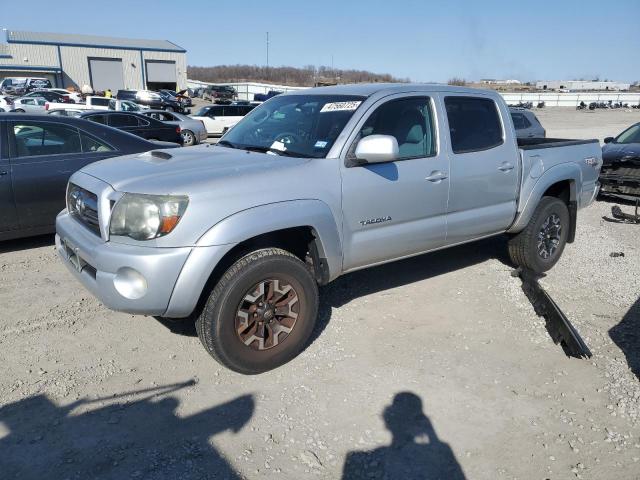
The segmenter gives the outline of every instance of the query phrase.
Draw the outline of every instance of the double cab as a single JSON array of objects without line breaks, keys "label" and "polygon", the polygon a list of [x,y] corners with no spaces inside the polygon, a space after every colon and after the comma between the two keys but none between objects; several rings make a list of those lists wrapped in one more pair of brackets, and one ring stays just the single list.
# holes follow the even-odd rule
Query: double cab
[{"label": "double cab", "polygon": [[[566,244],[574,240],[578,210],[591,204],[598,192],[598,176],[602,161],[598,140],[517,139],[508,106],[496,92],[441,85],[401,84],[373,84],[324,87],[286,93],[272,98],[250,112],[214,146],[159,151],[110,159],[89,165],[72,176],[67,189],[67,209],[58,215],[56,243],[61,259],[77,279],[109,308],[136,314],[195,320],[198,335],[210,355],[232,370],[251,375],[280,366],[298,354],[308,341],[318,314],[318,287],[348,272],[500,234],[507,234],[510,258],[517,265],[541,273],[556,264]],[[96,198],[97,229],[84,221],[82,198]]]}]

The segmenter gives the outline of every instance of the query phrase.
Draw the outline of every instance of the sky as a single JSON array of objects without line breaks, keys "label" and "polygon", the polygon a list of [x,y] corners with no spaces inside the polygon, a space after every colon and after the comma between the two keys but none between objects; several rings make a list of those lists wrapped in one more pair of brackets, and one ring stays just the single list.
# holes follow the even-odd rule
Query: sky
[{"label": "sky", "polygon": [[502,1],[428,0],[306,1],[302,0],[178,1],[109,0],[105,2],[65,0],[59,12],[50,0],[29,0],[29,9],[11,8],[11,14],[0,16],[0,29],[103,35],[136,38],[166,39],[186,48],[188,65],[207,66],[226,64],[266,65],[266,32],[269,32],[269,65],[274,66],[332,65],[337,69],[359,69],[385,73],[419,82],[444,82],[453,77],[475,80],[483,78],[519,79],[524,81],[564,79],[595,78],[634,82],[640,80],[640,0],[570,0]]}]

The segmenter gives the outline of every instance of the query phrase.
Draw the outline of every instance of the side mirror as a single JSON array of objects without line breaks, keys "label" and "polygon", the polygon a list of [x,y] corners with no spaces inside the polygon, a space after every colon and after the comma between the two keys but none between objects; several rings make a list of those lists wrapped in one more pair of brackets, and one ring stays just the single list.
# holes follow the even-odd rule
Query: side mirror
[{"label": "side mirror", "polygon": [[394,136],[386,135],[370,135],[361,139],[358,143],[355,152],[356,158],[367,163],[380,163],[392,161],[398,158],[399,154],[398,142]]},{"label": "side mirror", "polygon": [[604,138],[604,140],[605,145],[606,144],[611,143],[614,141],[614,137],[608,137]]}]

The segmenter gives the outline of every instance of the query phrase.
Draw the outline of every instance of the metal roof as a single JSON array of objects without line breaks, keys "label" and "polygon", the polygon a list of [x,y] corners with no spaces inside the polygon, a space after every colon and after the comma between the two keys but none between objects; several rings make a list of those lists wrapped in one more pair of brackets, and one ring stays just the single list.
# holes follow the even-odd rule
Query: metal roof
[{"label": "metal roof", "polygon": [[129,39],[122,38],[90,35],[37,32],[19,31],[15,31],[7,30],[7,43],[41,44],[101,48],[108,48],[138,50],[162,51],[179,52],[187,52],[183,48],[167,40]]}]

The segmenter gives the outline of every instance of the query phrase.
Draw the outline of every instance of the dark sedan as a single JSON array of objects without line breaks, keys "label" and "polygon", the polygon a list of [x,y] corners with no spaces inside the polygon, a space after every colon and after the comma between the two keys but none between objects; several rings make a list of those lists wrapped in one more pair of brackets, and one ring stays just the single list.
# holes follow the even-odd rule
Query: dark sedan
[{"label": "dark sedan", "polygon": [[80,115],[78,117],[94,122],[110,126],[139,136],[149,140],[157,140],[176,143],[182,145],[183,140],[179,126],[167,124],[158,120],[132,112],[108,111],[89,111]]},{"label": "dark sedan", "polygon": [[602,194],[640,197],[640,123],[636,123],[624,131],[616,137],[608,137],[604,139],[603,154],[603,164],[600,176],[601,190]]},{"label": "dark sedan", "polygon": [[148,141],[131,134],[84,120],[70,117],[0,113],[0,240],[23,237],[53,232],[56,215],[65,207],[65,192],[68,179],[74,172],[95,161],[122,155],[139,153],[159,148],[171,148],[178,145],[165,143],[161,144]]}]

